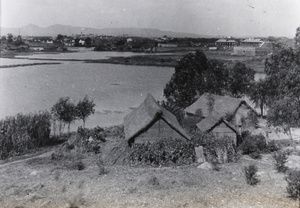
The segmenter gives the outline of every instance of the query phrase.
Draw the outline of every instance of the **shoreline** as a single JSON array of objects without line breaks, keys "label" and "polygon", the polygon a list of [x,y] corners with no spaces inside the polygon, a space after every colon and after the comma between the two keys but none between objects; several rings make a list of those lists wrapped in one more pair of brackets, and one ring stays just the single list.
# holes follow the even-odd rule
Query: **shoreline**
[{"label": "shoreline", "polygon": [[34,63],[22,64],[6,65],[0,65],[0,68],[8,68],[23,67],[37,65],[47,65],[62,64],[60,63],[48,62],[50,63]]}]

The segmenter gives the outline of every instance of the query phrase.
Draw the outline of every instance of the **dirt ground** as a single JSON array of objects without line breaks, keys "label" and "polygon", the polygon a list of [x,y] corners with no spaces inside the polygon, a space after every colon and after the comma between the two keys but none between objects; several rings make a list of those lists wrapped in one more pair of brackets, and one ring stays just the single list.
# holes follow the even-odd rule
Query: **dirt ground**
[{"label": "dirt ground", "polygon": [[[222,164],[220,171],[201,169],[197,168],[199,164],[177,167],[152,168],[121,166],[105,166],[105,174],[100,175],[96,161],[98,156],[88,157],[82,160],[85,165],[85,169],[81,170],[61,165],[51,160],[51,152],[29,159],[24,159],[0,165],[0,207],[33,207],[54,208],[61,207],[116,207],[120,208],[133,207],[184,207],[211,208],[215,207],[230,208],[236,207],[251,208],[293,208],[298,207],[298,202],[289,198],[286,191],[287,184],[284,178],[285,176],[275,171],[273,157],[269,154],[265,154],[261,160],[255,160],[245,155],[236,163]],[[260,183],[254,187],[246,184],[243,167],[250,164],[257,164]]]}]

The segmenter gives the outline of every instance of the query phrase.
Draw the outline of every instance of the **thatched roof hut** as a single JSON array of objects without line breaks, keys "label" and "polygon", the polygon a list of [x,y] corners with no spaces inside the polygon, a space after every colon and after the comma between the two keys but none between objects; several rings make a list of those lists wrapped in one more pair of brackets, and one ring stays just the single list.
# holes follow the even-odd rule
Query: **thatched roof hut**
[{"label": "thatched roof hut", "polygon": [[204,93],[202,96],[191,105],[184,110],[186,114],[191,116],[196,115],[199,110],[201,110],[202,116],[203,118],[212,117],[218,120],[222,118],[228,121],[237,126],[241,125],[241,118],[246,118],[249,111],[250,111],[257,115],[257,114],[253,108],[243,100],[227,96],[222,96],[208,93]]},{"label": "thatched roof hut", "polygon": [[124,118],[124,123],[125,139],[130,143],[136,142],[155,141],[163,138],[167,138],[171,137],[176,138],[181,138],[189,140],[190,138],[185,131],[180,125],[177,120],[175,116],[171,113],[158,104],[153,97],[149,94],[143,103]]},{"label": "thatched roof hut", "polygon": [[224,119],[223,118],[217,119],[210,116],[202,120],[196,125],[201,132],[206,133],[211,133],[215,136],[221,138],[226,136],[232,138],[235,144],[237,144],[237,137],[239,133],[237,129],[234,126]]},{"label": "thatched roof hut", "polygon": [[[184,110],[187,113],[195,115],[198,110],[201,109],[203,117],[207,117],[211,115],[215,117],[220,117],[224,116],[228,113],[234,113],[239,106],[243,104],[248,105],[244,100],[239,99],[226,96],[215,95],[215,94],[204,93],[202,96],[191,105]],[[210,110],[209,102],[213,103]]]}]

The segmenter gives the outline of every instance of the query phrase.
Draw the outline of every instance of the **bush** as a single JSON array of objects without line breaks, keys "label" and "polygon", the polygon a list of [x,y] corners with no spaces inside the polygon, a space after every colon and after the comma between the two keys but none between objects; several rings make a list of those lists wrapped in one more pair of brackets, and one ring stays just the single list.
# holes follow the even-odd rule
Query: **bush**
[{"label": "bush", "polygon": [[279,152],[277,152],[273,154],[273,158],[275,159],[275,166],[278,172],[283,173],[285,173],[288,169],[289,168],[285,166],[286,161],[287,163],[288,156],[287,152],[277,151]]},{"label": "bush", "polygon": [[258,169],[256,165],[251,165],[244,167],[245,177],[246,177],[246,181],[248,184],[253,186],[259,183],[259,180],[257,174]]},{"label": "bush", "polygon": [[248,155],[250,156],[250,157],[254,159],[261,159],[262,157],[262,155],[258,152],[254,152]]},{"label": "bush", "polygon": [[291,170],[293,171],[289,171],[289,172],[285,179],[286,179],[287,183],[288,183],[287,187],[287,191],[291,198],[300,200],[300,171],[298,170]]},{"label": "bush", "polygon": [[192,136],[192,142],[193,142],[195,146],[203,146],[204,151],[204,155],[205,155],[208,162],[214,163],[216,163],[236,162],[239,158],[236,151],[236,147],[234,143],[233,142],[232,138],[228,137],[217,138],[211,134],[207,134],[199,132],[195,132]]},{"label": "bush", "polygon": [[268,142],[267,145],[267,150],[270,152],[275,152],[279,150],[280,149],[276,142],[274,141],[276,140],[272,140]]},{"label": "bush", "polygon": [[175,139],[169,138],[167,139],[163,139],[156,142],[150,143],[149,142],[145,143],[134,143],[131,148],[130,161],[132,165],[151,165],[158,166],[163,165],[161,166],[176,165],[182,165],[194,163],[196,158],[195,153],[194,145],[181,139]]},{"label": "bush", "polygon": [[85,168],[85,164],[81,161],[77,161],[75,165],[77,170],[84,170]]},{"label": "bush", "polygon": [[11,155],[18,155],[26,153],[26,151],[34,148],[43,146],[48,145],[50,140],[51,122],[51,116],[49,112],[45,111],[42,111],[38,113],[25,115],[21,114],[18,114],[14,117],[8,117],[0,121],[0,158],[4,159]]},{"label": "bush", "polygon": [[260,153],[261,152],[267,152],[267,145],[265,137],[262,134],[258,135],[251,135],[247,134],[243,139],[243,140],[240,146],[239,147],[240,150],[242,150],[243,154],[250,154],[256,152]]}]

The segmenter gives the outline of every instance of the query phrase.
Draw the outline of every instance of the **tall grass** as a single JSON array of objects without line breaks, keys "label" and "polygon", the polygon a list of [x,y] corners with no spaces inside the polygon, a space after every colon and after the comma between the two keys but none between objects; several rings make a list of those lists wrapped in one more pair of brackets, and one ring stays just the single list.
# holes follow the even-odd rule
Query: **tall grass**
[{"label": "tall grass", "polygon": [[46,145],[49,141],[50,137],[51,125],[51,114],[46,111],[42,111],[34,114],[18,114],[13,117],[8,117],[4,119],[0,120],[0,158],[4,159],[11,155],[18,155],[23,153],[32,148],[39,147]]}]

